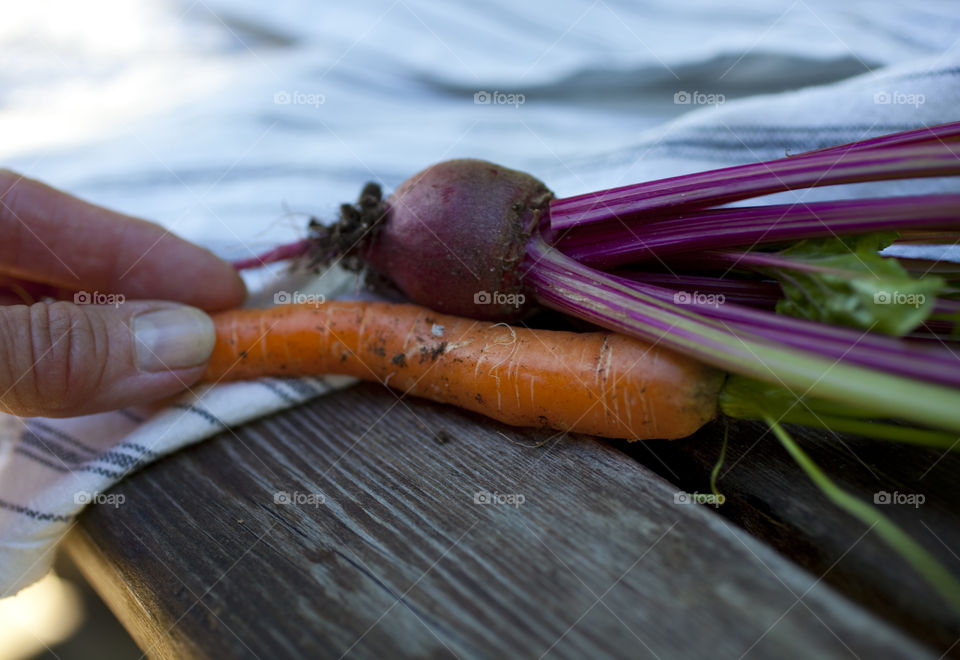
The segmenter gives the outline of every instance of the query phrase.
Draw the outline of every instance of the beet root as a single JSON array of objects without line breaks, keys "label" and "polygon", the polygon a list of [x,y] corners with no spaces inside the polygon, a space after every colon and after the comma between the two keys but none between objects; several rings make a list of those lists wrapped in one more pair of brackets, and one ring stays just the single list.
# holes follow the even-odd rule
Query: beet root
[{"label": "beet root", "polygon": [[[481,319],[502,321],[519,319],[534,306],[534,298],[525,291],[520,270],[529,238],[546,211],[553,194],[542,182],[527,174],[481,160],[463,159],[434,164],[401,184],[385,202],[379,204],[379,189],[366,188],[357,206],[344,206],[344,221],[351,217],[354,229],[345,233],[352,243],[346,254],[359,260],[377,276],[405,294],[410,300],[445,313]],[[331,230],[322,239],[329,241]]]}]

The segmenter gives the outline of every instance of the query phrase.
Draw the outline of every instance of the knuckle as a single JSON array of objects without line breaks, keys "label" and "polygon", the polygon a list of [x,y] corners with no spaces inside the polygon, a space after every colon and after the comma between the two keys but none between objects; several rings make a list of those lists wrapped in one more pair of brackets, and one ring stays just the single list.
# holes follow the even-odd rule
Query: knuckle
[{"label": "knuckle", "polygon": [[4,201],[4,206],[15,207],[12,201],[16,191],[19,186],[17,184],[24,180],[22,176],[11,170],[0,167],[0,200]]},{"label": "knuckle", "polygon": [[22,306],[16,312],[3,314],[0,326],[0,338],[5,348],[0,374],[5,378],[1,384],[8,390],[0,397],[5,407],[20,415],[53,415],[70,409],[91,396],[102,379],[106,361],[102,352],[106,350],[106,327],[97,318],[68,303],[57,302]]}]

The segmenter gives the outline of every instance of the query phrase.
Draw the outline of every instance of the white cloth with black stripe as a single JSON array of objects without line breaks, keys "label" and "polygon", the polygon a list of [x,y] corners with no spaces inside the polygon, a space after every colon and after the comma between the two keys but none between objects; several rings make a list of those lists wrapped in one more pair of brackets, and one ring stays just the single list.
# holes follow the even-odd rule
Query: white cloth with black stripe
[{"label": "white cloth with black stripe", "polygon": [[117,496],[103,493],[127,475],[169,453],[254,418],[291,406],[354,382],[341,376],[320,379],[284,380],[267,379],[251,383],[236,383],[200,387],[159,410],[125,410],[68,420],[2,418],[0,431],[7,440],[0,443],[0,577],[4,596],[12,595],[48,572],[56,545],[72,527],[77,515],[87,504],[118,505]]},{"label": "white cloth with black stripe", "polygon": [[[256,381],[196,386],[173,401],[70,419],[19,418],[0,414],[0,597],[10,596],[42,577],[50,568],[56,546],[74,525],[78,513],[89,504],[121,506],[117,495],[103,492],[135,471],[169,453],[256,418],[305,402],[354,383],[356,379],[333,375],[320,378],[288,379],[263,379]],[[298,290],[331,297],[355,290],[354,277],[336,269],[312,282],[300,280]],[[283,286],[291,286],[291,278],[285,278]],[[262,293],[251,298],[262,300]]]},{"label": "white cloth with black stripe", "polygon": [[[486,158],[539,175],[560,197],[639,181],[777,157],[890,132],[956,120],[960,99],[960,15],[953,0],[928,2],[920,10],[905,2],[855,8],[831,0],[761,3],[731,0],[720,10],[708,2],[678,10],[672,2],[596,3],[588,11],[572,0],[549,3],[467,3],[454,9],[424,0],[409,0],[386,9],[372,0],[359,0],[331,14],[306,1],[267,6],[247,0],[206,0],[207,12],[181,12],[174,3],[152,3],[150,12],[124,13],[116,20],[143,21],[123,32],[150,36],[147,42],[119,44],[126,62],[96,69],[96,58],[66,57],[82,40],[64,41],[55,62],[46,57],[53,34],[32,52],[26,39],[0,27],[0,47],[14,46],[23,66],[0,70],[4,89],[18,90],[0,103],[0,121],[7,122],[0,162],[109,207],[165,222],[177,232],[229,256],[249,256],[238,244],[261,247],[297,237],[295,223],[270,222],[282,206],[327,217],[371,178],[390,188],[433,161],[466,156]],[[0,418],[0,597],[16,592],[48,571],[56,544],[88,501],[117,505],[106,490],[130,472],[170,452],[253,418],[308,400],[350,382],[341,378],[231,384],[197,390],[168,405],[65,420]],[[934,179],[798,192],[803,200],[959,189],[956,180]],[[116,108],[103,100],[102,89],[120,90],[146,70],[149,84],[137,85]],[[61,132],[41,135],[29,129],[39,117]],[[68,98],[57,116],[52,99]],[[387,56],[389,44],[410,45]],[[268,281],[265,292],[282,287]]]}]

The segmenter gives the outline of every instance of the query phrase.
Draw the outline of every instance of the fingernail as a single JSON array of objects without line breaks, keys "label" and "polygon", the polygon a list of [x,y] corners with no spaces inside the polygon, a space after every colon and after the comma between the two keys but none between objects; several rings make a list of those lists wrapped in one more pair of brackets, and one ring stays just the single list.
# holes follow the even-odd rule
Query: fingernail
[{"label": "fingernail", "polygon": [[209,359],[215,342],[215,333],[212,321],[203,311],[190,307],[181,307],[150,312],[136,316],[132,322],[136,348],[136,365],[141,371],[154,372],[200,366]]}]

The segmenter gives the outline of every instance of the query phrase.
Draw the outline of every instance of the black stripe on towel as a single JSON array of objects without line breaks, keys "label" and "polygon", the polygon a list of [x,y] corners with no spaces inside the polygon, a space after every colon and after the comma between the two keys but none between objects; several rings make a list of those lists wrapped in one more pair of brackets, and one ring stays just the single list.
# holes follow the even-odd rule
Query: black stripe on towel
[{"label": "black stripe on towel", "polygon": [[69,522],[73,520],[73,516],[64,516],[53,514],[40,512],[32,509],[0,500],[0,508],[8,510],[31,518],[40,521]]}]

